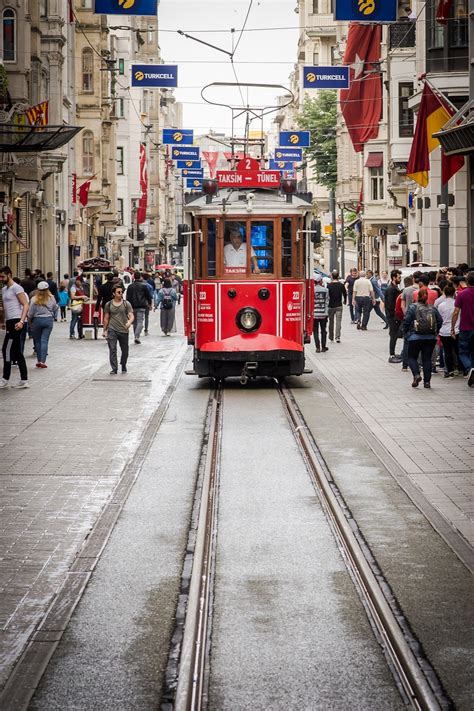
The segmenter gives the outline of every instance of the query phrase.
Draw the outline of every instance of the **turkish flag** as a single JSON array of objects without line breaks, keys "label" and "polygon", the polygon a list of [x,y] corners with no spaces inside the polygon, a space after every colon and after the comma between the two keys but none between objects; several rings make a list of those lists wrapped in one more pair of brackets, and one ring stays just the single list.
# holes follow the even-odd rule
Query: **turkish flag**
[{"label": "turkish flag", "polygon": [[350,67],[350,87],[340,91],[340,98],[341,110],[349,132],[355,151],[361,152],[365,143],[371,139],[377,138],[382,112],[382,81],[380,67],[380,62],[382,31],[382,25],[350,23],[346,49],[343,64]]},{"label": "turkish flag", "polygon": [[140,180],[141,196],[139,200],[137,212],[137,226],[145,222],[146,218],[148,191],[148,180],[146,158],[146,145],[143,143],[140,144]]},{"label": "turkish flag", "polygon": [[88,199],[89,191],[91,186],[92,178],[82,184],[79,188],[78,195],[79,193],[79,201],[82,206],[86,207],[88,203]]},{"label": "turkish flag", "polygon": [[453,0],[439,0],[436,13],[436,18],[437,22],[443,25],[446,25],[450,16],[453,2]]}]

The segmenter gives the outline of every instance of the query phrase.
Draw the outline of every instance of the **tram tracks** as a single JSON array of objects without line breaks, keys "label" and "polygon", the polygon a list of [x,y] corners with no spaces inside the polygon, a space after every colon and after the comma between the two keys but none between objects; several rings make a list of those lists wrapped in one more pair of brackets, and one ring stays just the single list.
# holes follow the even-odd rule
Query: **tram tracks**
[{"label": "tram tracks", "polygon": [[[452,708],[451,703],[409,626],[332,477],[323,457],[307,426],[290,389],[280,384],[277,389],[280,401],[346,566],[362,601],[372,627],[405,703],[413,708],[431,711]],[[198,491],[195,503],[194,526],[191,530],[182,588],[181,612],[178,616],[178,628],[175,633],[169,661],[162,708],[182,710],[207,708],[210,666],[219,484],[223,424],[224,386],[218,386],[210,396]]]}]

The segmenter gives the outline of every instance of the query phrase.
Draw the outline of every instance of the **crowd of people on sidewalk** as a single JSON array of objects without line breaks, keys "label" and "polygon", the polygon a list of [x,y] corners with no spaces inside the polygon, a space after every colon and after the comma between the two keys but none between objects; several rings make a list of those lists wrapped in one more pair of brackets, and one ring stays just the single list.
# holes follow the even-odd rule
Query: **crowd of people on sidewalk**
[{"label": "crowd of people on sidewalk", "polygon": [[[431,376],[443,369],[445,378],[454,378],[457,374],[466,377],[469,386],[474,386],[474,271],[469,269],[467,264],[427,272],[417,271],[405,277],[402,287],[402,271],[394,268],[390,273],[382,272],[380,279],[370,270],[352,269],[343,282],[336,270],[332,272],[331,281],[325,284],[322,274],[315,277],[314,305],[314,340],[317,353],[328,351],[327,342],[329,324],[329,340],[341,343],[341,324],[343,305],[349,305],[351,321],[361,331],[367,331],[372,311],[379,317],[389,333],[389,363],[401,363],[403,371],[411,370],[413,376],[412,387],[417,387],[423,379],[424,388],[431,389]],[[403,344],[401,353],[397,354],[396,349],[399,339]]]},{"label": "crowd of people on sidewalk", "polygon": [[118,271],[96,276],[93,282],[89,281],[86,274],[75,271],[71,278],[67,273],[58,285],[50,271],[46,275],[39,269],[34,270],[26,269],[23,279],[14,277],[10,268],[6,265],[0,271],[0,325],[6,331],[2,347],[3,363],[3,376],[0,380],[0,389],[9,388],[12,366],[18,366],[21,380],[12,387],[23,389],[29,387],[27,367],[24,352],[27,335],[33,340],[38,369],[48,368],[47,361],[50,336],[55,322],[67,323],[67,311],[70,311],[69,339],[75,340],[84,338],[82,315],[85,303],[94,302],[94,317],[99,323],[103,316],[103,335],[107,340],[112,375],[118,373],[117,346],[121,349],[121,373],[127,373],[129,330],[133,324],[134,343],[139,346],[142,330],[149,335],[149,311],[159,309],[161,329],[165,337],[176,331],[175,318],[175,306],[180,302],[182,290],[181,278],[176,270],[167,270],[153,274],[130,271],[133,280],[127,287]]}]

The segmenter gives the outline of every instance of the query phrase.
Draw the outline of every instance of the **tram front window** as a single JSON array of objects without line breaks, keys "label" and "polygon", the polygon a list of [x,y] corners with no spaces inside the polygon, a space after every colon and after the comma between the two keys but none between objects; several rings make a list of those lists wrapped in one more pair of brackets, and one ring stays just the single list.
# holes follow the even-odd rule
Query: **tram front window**
[{"label": "tram front window", "polygon": [[[225,222],[224,245],[224,270],[226,274],[241,273],[245,273],[247,265],[247,256],[246,227],[238,222]],[[252,247],[250,256],[251,268],[253,273],[259,273],[259,269],[255,252]]]},{"label": "tram front window", "polygon": [[274,232],[273,221],[252,221],[251,226],[251,248],[256,257],[257,268],[253,269],[253,273],[274,273],[274,258],[273,254],[274,244]]}]

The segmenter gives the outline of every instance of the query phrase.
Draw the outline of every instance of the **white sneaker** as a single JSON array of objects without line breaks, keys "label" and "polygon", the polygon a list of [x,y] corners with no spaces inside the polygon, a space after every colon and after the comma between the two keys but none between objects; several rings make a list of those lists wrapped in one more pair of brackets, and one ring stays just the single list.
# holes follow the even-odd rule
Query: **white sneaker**
[{"label": "white sneaker", "polygon": [[30,386],[27,380],[20,380],[19,383],[16,384],[11,387],[13,387],[17,389],[20,389],[29,388]]},{"label": "white sneaker", "polygon": [[10,387],[10,385],[9,381],[4,379],[5,378],[1,378],[0,381],[0,389],[5,389]]}]

